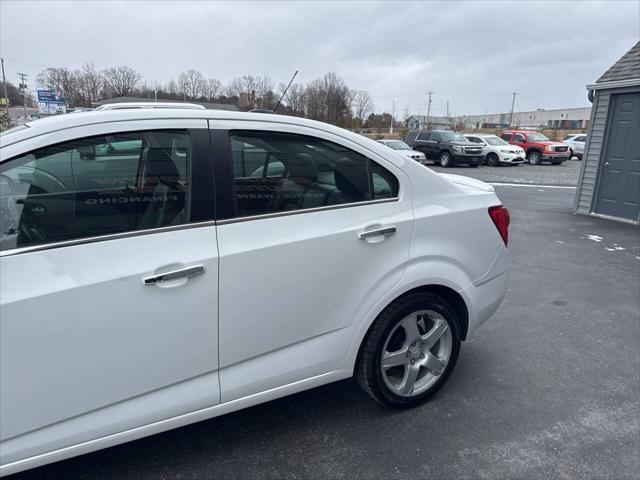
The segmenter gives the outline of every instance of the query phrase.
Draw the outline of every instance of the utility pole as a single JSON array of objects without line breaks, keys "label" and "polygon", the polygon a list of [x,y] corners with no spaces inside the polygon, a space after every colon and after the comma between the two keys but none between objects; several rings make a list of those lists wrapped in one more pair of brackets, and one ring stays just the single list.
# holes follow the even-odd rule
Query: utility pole
[{"label": "utility pole", "polygon": [[512,126],[512,122],[513,118],[514,108],[516,96],[519,93],[517,92],[512,92],[513,97],[512,102],[511,110],[510,114],[509,125],[510,128]]},{"label": "utility pole", "polygon": [[1,67],[2,73],[2,77],[4,88],[5,109],[7,115],[7,119],[9,119],[9,106],[7,89],[7,85],[5,76],[4,65],[4,59],[0,58]]},{"label": "utility pole", "polygon": [[426,128],[429,128],[430,118],[430,112],[432,100],[432,94],[435,92],[429,91],[428,94],[428,101],[427,120],[427,124]]},{"label": "utility pole", "polygon": [[26,79],[27,75],[22,73],[17,73],[17,74],[20,78],[20,87],[22,90],[23,95],[24,117],[25,122],[26,120],[27,115],[26,98]]},{"label": "utility pole", "polygon": [[450,115],[449,108],[449,101],[447,101],[446,104],[446,115],[448,119]]},{"label": "utility pole", "polygon": [[391,121],[390,125],[389,134],[393,134],[394,121],[395,107],[395,98],[393,99],[392,108]]}]

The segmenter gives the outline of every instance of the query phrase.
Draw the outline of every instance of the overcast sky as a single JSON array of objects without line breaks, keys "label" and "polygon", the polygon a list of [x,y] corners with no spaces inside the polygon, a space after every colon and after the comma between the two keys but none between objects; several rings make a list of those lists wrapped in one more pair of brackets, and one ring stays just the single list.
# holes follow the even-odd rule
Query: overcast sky
[{"label": "overcast sky", "polygon": [[397,116],[426,113],[426,92],[433,91],[432,115],[445,114],[447,100],[454,115],[509,111],[512,91],[517,91],[516,110],[589,106],[584,85],[592,82],[640,39],[640,1],[553,1],[346,2],[194,2],[129,1],[39,2],[0,0],[0,54],[5,58],[6,79],[17,84],[17,72],[27,73],[29,86],[33,88],[37,72],[49,65],[78,68],[87,61],[101,68],[124,64],[136,68],[148,82],[165,82],[191,67],[226,84],[233,78],[244,74],[267,75],[276,83],[287,82],[296,69],[300,70],[296,80],[304,84],[332,70],[345,79],[352,89],[367,90],[373,98],[377,111],[389,111],[395,97]]}]

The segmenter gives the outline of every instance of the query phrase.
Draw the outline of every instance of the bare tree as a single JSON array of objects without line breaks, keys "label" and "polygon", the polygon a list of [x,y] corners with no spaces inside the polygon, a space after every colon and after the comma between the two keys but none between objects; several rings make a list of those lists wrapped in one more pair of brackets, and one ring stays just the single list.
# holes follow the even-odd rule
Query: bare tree
[{"label": "bare tree", "polygon": [[65,67],[50,67],[40,72],[37,76],[37,81],[38,85],[44,88],[50,89],[63,92],[68,105],[73,106],[76,104],[79,98],[78,91],[78,84],[77,77],[73,71]]},{"label": "bare tree", "polygon": [[166,90],[168,94],[172,98],[177,96],[179,88],[177,82],[173,79],[171,79],[168,83],[166,87]]},{"label": "bare tree", "polygon": [[319,79],[315,80],[308,84],[305,91],[306,103],[305,111],[307,117],[340,126],[348,126],[351,122],[351,113],[352,93],[342,78],[338,77],[335,73],[331,72]]},{"label": "bare tree", "polygon": [[278,86],[278,99],[283,98],[278,112],[296,116],[304,116],[305,112],[305,88],[300,84],[292,84],[286,92],[285,92],[287,85],[281,82]]},{"label": "bare tree", "polygon": [[200,72],[193,69],[181,73],[178,78],[178,85],[179,93],[183,96],[184,100],[197,98],[202,95],[205,88],[205,81],[203,76]]},{"label": "bare tree", "polygon": [[250,75],[243,75],[245,76],[233,79],[227,88],[227,93],[229,97],[237,99],[237,106],[242,110],[246,110],[255,107],[256,81],[256,78]]},{"label": "bare tree", "polygon": [[89,106],[90,106],[92,102],[99,100],[104,91],[104,77],[102,72],[98,71],[93,63],[85,63],[82,68],[82,69],[75,72],[79,93]]},{"label": "bare tree", "polygon": [[359,90],[361,91],[352,92],[352,105],[354,116],[357,120],[359,126],[362,126],[366,117],[374,110],[374,105],[369,93],[363,90]]},{"label": "bare tree", "polygon": [[220,81],[216,79],[210,78],[204,82],[204,88],[203,93],[206,98],[210,101],[214,100],[216,96],[220,93],[222,89],[222,85]]},{"label": "bare tree", "polygon": [[110,94],[116,97],[125,96],[130,96],[141,79],[140,73],[128,66],[118,66],[106,69],[103,73],[105,79],[105,83]]}]

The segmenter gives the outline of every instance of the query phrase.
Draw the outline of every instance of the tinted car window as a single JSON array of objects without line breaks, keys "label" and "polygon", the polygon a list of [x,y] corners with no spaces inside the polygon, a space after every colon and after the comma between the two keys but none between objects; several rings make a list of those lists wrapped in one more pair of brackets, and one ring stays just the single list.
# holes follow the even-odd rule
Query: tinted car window
[{"label": "tinted car window", "polygon": [[576,138],[575,137],[574,141],[581,142],[586,142],[586,136],[580,136]]},{"label": "tinted car window", "polygon": [[511,137],[511,134],[509,133],[503,133],[501,136],[502,139],[506,141],[509,141]]},{"label": "tinted car window", "polygon": [[183,131],[150,131],[92,137],[64,143],[38,150],[14,159],[0,166],[0,249],[6,249],[186,223],[189,215],[191,150],[189,135]]},{"label": "tinted car window", "polygon": [[512,141],[516,141],[518,142],[525,143],[525,139],[523,135],[519,134],[514,134]]},{"label": "tinted car window", "polygon": [[425,141],[432,140],[433,140],[433,136],[431,132],[422,132],[418,134],[417,140]]},{"label": "tinted car window", "polygon": [[256,215],[352,203],[398,196],[398,181],[392,174],[366,157],[343,146],[314,137],[274,132],[235,132],[230,135],[235,176],[234,181],[236,216]]}]

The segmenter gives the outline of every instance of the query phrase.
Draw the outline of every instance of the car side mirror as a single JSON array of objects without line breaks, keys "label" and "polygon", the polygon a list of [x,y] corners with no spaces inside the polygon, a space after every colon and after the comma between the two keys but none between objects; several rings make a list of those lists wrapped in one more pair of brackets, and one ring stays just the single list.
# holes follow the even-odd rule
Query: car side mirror
[{"label": "car side mirror", "polygon": [[95,147],[94,145],[84,145],[78,147],[78,151],[82,160],[94,160],[96,156],[96,152]]}]

